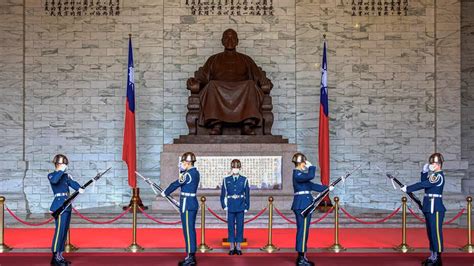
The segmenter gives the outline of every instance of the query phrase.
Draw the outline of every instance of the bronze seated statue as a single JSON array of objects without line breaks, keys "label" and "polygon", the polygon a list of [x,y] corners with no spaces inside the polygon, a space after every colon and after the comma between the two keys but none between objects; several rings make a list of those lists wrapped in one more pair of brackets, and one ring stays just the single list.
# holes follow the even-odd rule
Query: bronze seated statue
[{"label": "bronze seated statue", "polygon": [[231,28],[223,32],[222,43],[225,48],[224,52],[213,55],[206,62],[193,76],[187,80],[187,88],[191,93],[188,104],[188,111],[186,119],[189,130],[189,135],[234,135],[238,134],[247,135],[271,135],[271,128],[273,123],[272,104],[270,93],[273,85],[264,72],[249,56],[237,52],[238,38],[237,33]]}]

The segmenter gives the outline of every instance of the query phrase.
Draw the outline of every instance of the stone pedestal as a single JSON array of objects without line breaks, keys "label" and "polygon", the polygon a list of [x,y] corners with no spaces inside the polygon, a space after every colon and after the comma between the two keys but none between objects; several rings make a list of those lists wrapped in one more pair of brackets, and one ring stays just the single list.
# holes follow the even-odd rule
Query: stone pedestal
[{"label": "stone pedestal", "polygon": [[[177,143],[164,145],[161,155],[161,177],[160,182],[163,189],[178,178],[178,174],[177,165],[179,156],[186,151],[190,151],[196,154],[198,161],[200,156],[282,156],[282,190],[251,190],[251,210],[260,210],[268,204],[268,196],[273,196],[278,204],[279,208],[288,208],[291,204],[291,199],[293,194],[292,181],[292,171],[294,167],[291,158],[297,150],[296,144],[290,144],[279,136],[269,136],[272,138],[279,138],[281,142],[271,143],[254,143],[253,137],[266,137],[264,136],[233,136],[247,139],[250,143],[230,143],[229,139],[225,136],[217,136],[217,138],[208,138],[211,139],[226,139],[224,143],[196,143],[207,139],[205,138],[200,139],[193,136],[196,144],[189,144]],[[207,196],[206,204],[214,210],[221,210],[219,197],[220,195],[220,190],[214,189],[205,189],[197,191],[198,197]],[[165,209],[172,208],[160,203],[160,208]],[[178,192],[173,195],[178,198]],[[221,179],[224,177],[215,177]]]}]

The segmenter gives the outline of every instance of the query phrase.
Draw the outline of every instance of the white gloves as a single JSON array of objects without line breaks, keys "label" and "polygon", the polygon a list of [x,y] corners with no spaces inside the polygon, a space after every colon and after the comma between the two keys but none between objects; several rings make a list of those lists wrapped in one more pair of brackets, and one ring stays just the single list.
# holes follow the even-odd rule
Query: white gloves
[{"label": "white gloves", "polygon": [[308,161],[305,161],[306,167],[310,168],[309,167],[313,165]]},{"label": "white gloves", "polygon": [[67,170],[67,165],[65,164],[60,164],[58,168],[58,170],[63,171],[63,172]]},{"label": "white gloves", "polygon": [[163,197],[166,197],[165,191],[162,191],[160,195]]},{"label": "white gloves", "polygon": [[334,186],[329,186],[329,191],[333,191],[334,190]]},{"label": "white gloves", "polygon": [[346,177],[345,176],[341,176],[341,179],[343,183],[345,183]]},{"label": "white gloves", "polygon": [[422,173],[423,172],[424,173],[428,173],[429,171],[429,164],[425,164],[423,167]]},{"label": "white gloves", "polygon": [[406,185],[402,187],[401,186],[400,190],[405,193],[407,192],[407,186]]},{"label": "white gloves", "polygon": [[83,188],[79,188],[78,191],[80,194],[84,193],[85,191],[85,189]]},{"label": "white gloves", "polygon": [[225,207],[224,210],[227,211],[228,209],[228,207]]},{"label": "white gloves", "polygon": [[247,213],[249,211],[246,209],[245,208],[244,213]]}]

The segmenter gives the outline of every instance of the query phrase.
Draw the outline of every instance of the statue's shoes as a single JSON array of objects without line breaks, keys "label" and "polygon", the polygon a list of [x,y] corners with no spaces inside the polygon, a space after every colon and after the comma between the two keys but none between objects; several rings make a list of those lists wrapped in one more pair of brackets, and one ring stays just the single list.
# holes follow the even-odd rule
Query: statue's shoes
[{"label": "statue's shoes", "polygon": [[242,134],[245,135],[256,135],[256,134],[253,128],[249,125],[244,125],[242,129]]},{"label": "statue's shoes", "polygon": [[221,126],[214,126],[210,131],[210,135],[220,135],[222,134],[222,130]]}]

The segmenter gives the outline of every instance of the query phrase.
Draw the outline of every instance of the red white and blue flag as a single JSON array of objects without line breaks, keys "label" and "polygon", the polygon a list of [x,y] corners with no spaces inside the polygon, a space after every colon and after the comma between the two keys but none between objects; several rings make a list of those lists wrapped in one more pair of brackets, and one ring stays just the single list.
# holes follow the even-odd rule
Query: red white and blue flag
[{"label": "red white and blue flag", "polygon": [[128,62],[127,75],[127,86],[125,114],[125,119],[124,134],[123,147],[122,160],[126,162],[128,167],[128,182],[130,187],[135,188],[136,186],[136,138],[135,115],[135,93],[134,74],[133,53],[131,37],[130,35],[129,40]]},{"label": "red white and blue flag", "polygon": [[[321,78],[320,101],[319,129],[318,149],[321,183],[328,186],[330,179],[330,167],[329,126],[329,116],[328,99],[327,76],[327,60],[326,41],[324,41],[323,53],[322,60],[321,71],[322,73]],[[325,202],[330,202],[329,196],[324,199]]]}]

